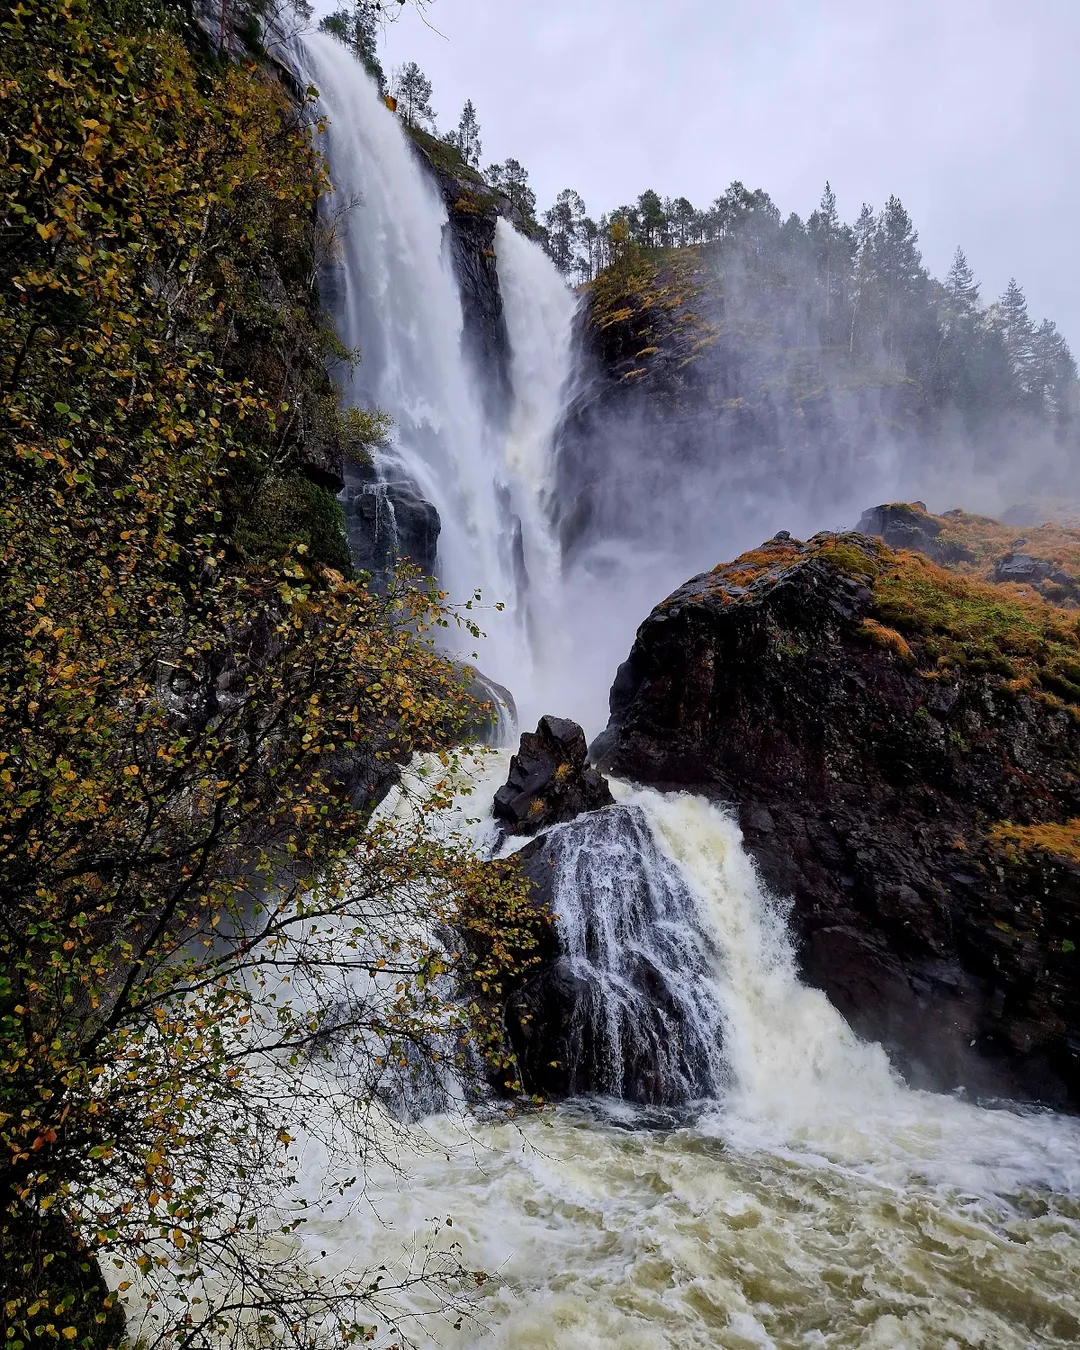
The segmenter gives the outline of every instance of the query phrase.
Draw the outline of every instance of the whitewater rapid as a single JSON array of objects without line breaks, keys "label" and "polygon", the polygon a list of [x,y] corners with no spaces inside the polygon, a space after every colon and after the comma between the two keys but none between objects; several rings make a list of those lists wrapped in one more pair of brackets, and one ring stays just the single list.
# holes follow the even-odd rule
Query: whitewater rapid
[{"label": "whitewater rapid", "polygon": [[[370,1171],[362,1204],[341,1205],[314,1221],[304,1240],[321,1264],[343,1269],[376,1253],[397,1273],[414,1263],[417,1239],[435,1219],[453,1218],[436,1245],[459,1244],[465,1266],[492,1273],[462,1328],[431,1314],[430,1295],[412,1295],[408,1331],[424,1347],[571,1350],[732,1347],[1026,1350],[1080,1341],[1080,1124],[1048,1113],[987,1109],[956,1098],[908,1090],[879,1047],[859,1042],[822,993],[801,985],[783,908],[762,889],[730,814],[692,793],[664,794],[614,781],[615,811],[639,811],[664,862],[677,869],[690,900],[683,921],[694,947],[711,955],[709,1002],[726,1085],[715,1097],[678,1110],[638,1109],[611,1098],[580,1099],[521,1122],[482,1121],[462,1113],[436,1115],[399,1136],[393,1162]],[[461,798],[451,822],[483,850],[509,850],[480,806],[506,770],[505,752],[474,769],[472,795]],[[618,906],[619,883],[635,860],[613,847],[605,860],[613,885],[591,893],[599,908]],[[556,886],[560,924],[570,929],[603,916],[583,915],[571,889]],[[317,1149],[307,1161],[313,1190],[324,1178],[325,1157]]]},{"label": "whitewater rapid", "polygon": [[[706,799],[615,784],[616,807],[636,823],[620,833],[592,820],[565,825],[567,872],[554,886],[565,951],[619,1013],[604,1028],[614,1061],[636,1011],[623,966],[629,952],[654,962],[697,1040],[696,1100],[679,1111],[641,1110],[598,1096],[515,1122],[444,1112],[407,1128],[387,1114],[379,1124],[388,1159],[370,1162],[362,1188],[317,1211],[344,1161],[310,1138],[302,1163],[312,1217],[299,1242],[319,1272],[386,1266],[392,1275],[410,1267],[432,1219],[442,1224],[436,1247],[458,1243],[465,1266],[490,1273],[463,1323],[420,1316],[432,1306],[422,1289],[403,1296],[410,1334],[421,1346],[568,1350],[732,1347],[1015,1350],[1080,1344],[1080,1127],[1070,1119],[909,1091],[878,1046],[860,1043],[824,996],[800,983],[784,905],[763,891],[731,815]],[[391,413],[396,433],[376,464],[383,483],[407,476],[440,511],[439,578],[458,600],[481,588],[488,631],[477,664],[514,690],[530,725],[540,711],[574,715],[602,704],[603,684],[588,638],[627,621],[600,591],[587,622],[573,620],[551,521],[552,445],[570,375],[574,299],[537,248],[501,222],[495,247],[511,351],[511,407],[494,418],[464,340],[464,315],[447,239],[447,208],[368,79],[333,40],[313,35],[299,49],[304,75],[319,87],[328,122],[325,140],[340,209],[334,307],[342,338],[363,352],[344,397]],[[490,795],[505,775],[506,755],[487,759],[448,822],[482,851],[506,850],[490,818]],[[646,871],[636,910],[626,879]],[[588,867],[589,886],[572,884],[573,868]]]}]

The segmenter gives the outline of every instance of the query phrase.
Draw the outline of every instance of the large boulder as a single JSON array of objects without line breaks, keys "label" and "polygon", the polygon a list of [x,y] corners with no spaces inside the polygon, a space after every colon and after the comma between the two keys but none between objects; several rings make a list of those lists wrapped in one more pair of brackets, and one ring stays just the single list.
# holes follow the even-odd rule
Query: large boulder
[{"label": "large boulder", "polygon": [[513,834],[535,834],[557,823],[573,820],[579,814],[612,804],[613,799],[605,779],[589,764],[586,741],[581,727],[573,721],[544,715],[533,733],[522,733],[518,753],[512,758],[507,783],[498,789],[494,802],[494,816]]},{"label": "large boulder", "polygon": [[791,899],[805,977],[823,989],[860,1034],[882,1041],[913,1083],[1080,1106],[1080,751],[1080,647],[1075,614],[963,578],[856,534],[819,536],[805,544],[784,536],[683,586],[648,616],[612,689],[610,726],[592,749],[600,768],[650,784],[688,786],[738,804],[745,839],[770,887]]}]

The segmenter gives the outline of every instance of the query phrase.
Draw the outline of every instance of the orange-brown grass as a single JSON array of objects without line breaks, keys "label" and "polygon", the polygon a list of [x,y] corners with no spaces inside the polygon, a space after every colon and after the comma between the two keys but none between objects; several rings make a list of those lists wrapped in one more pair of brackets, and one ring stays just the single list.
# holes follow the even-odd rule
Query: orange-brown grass
[{"label": "orange-brown grass", "polygon": [[883,567],[873,586],[875,614],[878,621],[919,642],[920,664],[932,666],[941,672],[995,673],[1011,682],[1024,681],[1037,691],[1059,696],[1068,704],[1080,708],[1080,635],[1076,613],[1060,609],[1020,588],[1004,587],[968,578],[934,564],[920,554],[881,549]]},{"label": "orange-brown grass", "polygon": [[996,559],[1011,551],[1015,542],[1021,538],[1025,541],[1017,550],[1051,563],[1061,570],[1080,579],[1080,530],[1052,523],[1023,528],[959,510],[954,510],[935,518],[942,526],[941,541],[962,547],[973,555],[972,560],[956,564],[957,569],[969,574],[986,575]]},{"label": "orange-brown grass", "polygon": [[873,644],[885,650],[891,651],[904,662],[911,665],[916,664],[916,658],[907,640],[896,629],[887,627],[873,619],[867,618],[862,621],[862,631]]},{"label": "orange-brown grass", "polygon": [[1022,826],[1015,825],[1010,822],[1002,822],[994,826],[987,834],[991,842],[1001,846],[1006,855],[1017,861],[1025,854],[1036,851],[1050,854],[1080,863],[1080,818],[1068,822]]}]

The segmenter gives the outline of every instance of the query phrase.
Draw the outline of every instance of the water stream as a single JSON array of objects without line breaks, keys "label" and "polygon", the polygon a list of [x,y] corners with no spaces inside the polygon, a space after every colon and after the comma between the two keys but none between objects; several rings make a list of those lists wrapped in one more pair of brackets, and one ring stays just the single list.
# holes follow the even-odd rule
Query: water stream
[{"label": "water stream", "polygon": [[[495,1273],[465,1323],[417,1321],[411,1332],[422,1345],[556,1350],[787,1347],[1022,1350],[1080,1344],[1080,1128],[1073,1120],[909,1091],[878,1046],[860,1043],[823,995],[800,984],[783,905],[763,892],[731,817],[704,799],[616,784],[617,806],[563,830],[555,892],[566,954],[593,991],[594,1095],[520,1124],[435,1115],[401,1145],[400,1166],[371,1172],[364,1204],[332,1207],[308,1229],[311,1259],[327,1268],[405,1263],[418,1231],[449,1214],[467,1265]],[[602,702],[588,651],[567,645],[572,603],[550,528],[550,448],[569,374],[574,300],[537,248],[501,223],[496,247],[511,350],[512,407],[494,419],[463,343],[463,308],[445,236],[446,207],[364,74],[330,38],[304,39],[303,71],[322,92],[332,173],[344,205],[335,307],[343,338],[364,352],[347,395],[386,408],[397,428],[377,467],[384,482],[405,474],[440,511],[439,577],[458,599],[478,588],[507,611],[492,616],[479,665],[518,694],[527,722],[543,711],[575,715]],[[649,1036],[682,1108],[638,1110],[620,1099],[625,1046]],[[640,964],[647,961],[666,991],[659,1018],[642,1007]],[[305,1163],[312,1195],[324,1190],[328,1161],[313,1144]],[[490,819],[471,826],[478,848],[495,846]],[[506,765],[496,761],[482,787],[492,788]],[[479,790],[471,812],[485,815]]]}]

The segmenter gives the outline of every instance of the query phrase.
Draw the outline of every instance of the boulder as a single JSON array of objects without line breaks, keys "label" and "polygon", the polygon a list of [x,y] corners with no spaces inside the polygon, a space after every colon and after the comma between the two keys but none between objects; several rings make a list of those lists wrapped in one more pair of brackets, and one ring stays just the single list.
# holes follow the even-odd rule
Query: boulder
[{"label": "boulder", "polygon": [[964,547],[941,540],[942,526],[938,519],[928,513],[925,503],[917,501],[913,503],[896,503],[879,505],[864,512],[856,527],[857,532],[882,539],[889,548],[918,551],[940,563],[956,562],[970,559],[972,555]]},{"label": "boulder", "polygon": [[858,535],[821,535],[805,544],[783,537],[687,583],[648,616],[612,688],[610,726],[592,750],[600,769],[657,786],[683,786],[738,805],[745,840],[770,888],[793,901],[792,918],[805,979],[823,989],[861,1035],[881,1041],[913,1084],[1080,1107],[1080,829],[1080,653],[1073,614],[1046,607],[1046,644],[1018,658],[1032,613],[1015,600],[1018,629],[986,637],[986,624],[1002,622],[981,588]]},{"label": "boulder", "polygon": [[494,801],[494,816],[513,834],[535,834],[557,823],[573,820],[578,814],[614,804],[605,778],[589,765],[585,734],[575,721],[544,715],[533,733],[522,733],[518,753],[512,758],[507,783],[497,790]]}]

